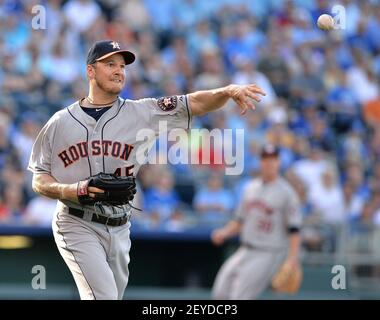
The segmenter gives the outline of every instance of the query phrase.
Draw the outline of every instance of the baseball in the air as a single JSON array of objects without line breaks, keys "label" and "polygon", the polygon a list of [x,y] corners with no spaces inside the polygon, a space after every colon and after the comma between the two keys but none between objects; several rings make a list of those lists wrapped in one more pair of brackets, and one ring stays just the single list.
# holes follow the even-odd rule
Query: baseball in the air
[{"label": "baseball in the air", "polygon": [[332,30],[334,27],[334,20],[332,16],[328,14],[323,14],[321,15],[320,15],[317,21],[317,24],[320,29],[325,30]]}]

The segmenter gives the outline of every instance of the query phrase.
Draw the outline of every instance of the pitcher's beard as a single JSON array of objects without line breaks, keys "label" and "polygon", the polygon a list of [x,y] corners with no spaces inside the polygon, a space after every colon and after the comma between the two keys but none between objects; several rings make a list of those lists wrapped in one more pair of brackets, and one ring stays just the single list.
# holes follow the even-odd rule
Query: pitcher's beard
[{"label": "pitcher's beard", "polygon": [[99,88],[103,91],[111,95],[119,95],[122,90],[122,87],[119,87],[121,88],[114,86],[116,87],[108,87],[104,85],[98,81],[96,79],[96,83]]}]

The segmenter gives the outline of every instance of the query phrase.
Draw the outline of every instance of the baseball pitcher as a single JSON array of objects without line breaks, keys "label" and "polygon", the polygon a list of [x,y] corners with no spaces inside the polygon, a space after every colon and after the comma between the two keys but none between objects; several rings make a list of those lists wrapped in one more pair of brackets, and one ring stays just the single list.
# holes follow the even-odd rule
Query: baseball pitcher
[{"label": "baseball pitcher", "polygon": [[[301,214],[298,196],[288,182],[279,176],[279,152],[277,148],[271,145],[266,145],[261,152],[261,176],[250,181],[246,185],[239,205],[236,212],[236,218],[220,229],[215,230],[212,234],[212,240],[216,245],[220,245],[227,239],[240,233],[240,247],[223,265],[217,274],[211,295],[216,299],[249,300],[258,298],[262,291],[272,284],[277,291],[282,291],[283,283],[287,282],[293,292],[299,289],[301,270],[298,260],[300,241],[299,231],[301,224]],[[275,277],[276,272],[281,272],[285,276]],[[295,286],[291,286],[294,282]]]},{"label": "baseball pitcher", "polygon": [[[81,299],[121,299],[128,282],[129,272],[130,230],[131,202],[136,191],[134,179],[142,163],[139,161],[144,144],[150,145],[159,134],[159,121],[166,121],[167,130],[178,128],[189,129],[192,116],[201,115],[220,108],[231,98],[240,106],[243,115],[248,109],[254,108],[252,100],[260,101],[259,95],[266,95],[257,85],[231,85],[213,90],[200,91],[189,94],[154,99],[150,98],[134,101],[121,99],[119,95],[125,83],[125,67],[135,61],[135,54],[120,47],[116,41],[104,40],[95,43],[88,52],[86,69],[89,86],[88,95],[53,115],[40,132],[33,146],[28,169],[33,172],[33,190],[38,193],[58,200],[52,227],[56,244],[76,283]],[[138,141],[137,134],[144,128],[154,129],[155,134],[147,141]]]}]

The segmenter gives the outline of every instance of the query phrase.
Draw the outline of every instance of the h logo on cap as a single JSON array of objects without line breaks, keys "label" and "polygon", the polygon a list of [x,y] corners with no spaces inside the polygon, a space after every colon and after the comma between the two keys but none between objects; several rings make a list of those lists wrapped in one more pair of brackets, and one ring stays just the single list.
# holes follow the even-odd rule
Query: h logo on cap
[{"label": "h logo on cap", "polygon": [[120,49],[120,46],[117,42],[113,41],[110,43],[113,47],[113,49]]}]

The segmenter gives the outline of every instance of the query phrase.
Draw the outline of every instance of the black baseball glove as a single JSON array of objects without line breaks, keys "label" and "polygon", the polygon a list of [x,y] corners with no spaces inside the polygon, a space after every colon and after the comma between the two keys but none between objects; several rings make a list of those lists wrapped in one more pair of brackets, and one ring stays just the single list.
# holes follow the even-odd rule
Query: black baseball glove
[{"label": "black baseball glove", "polygon": [[[136,185],[135,178],[131,176],[123,177],[116,176],[115,174],[101,173],[90,177],[86,180],[78,182],[77,194],[80,204],[85,205],[93,205],[96,203],[102,203],[113,206],[129,204],[133,199],[136,192]],[[95,187],[104,190],[104,193],[96,193],[94,198],[90,197],[89,194],[88,187]]]}]

